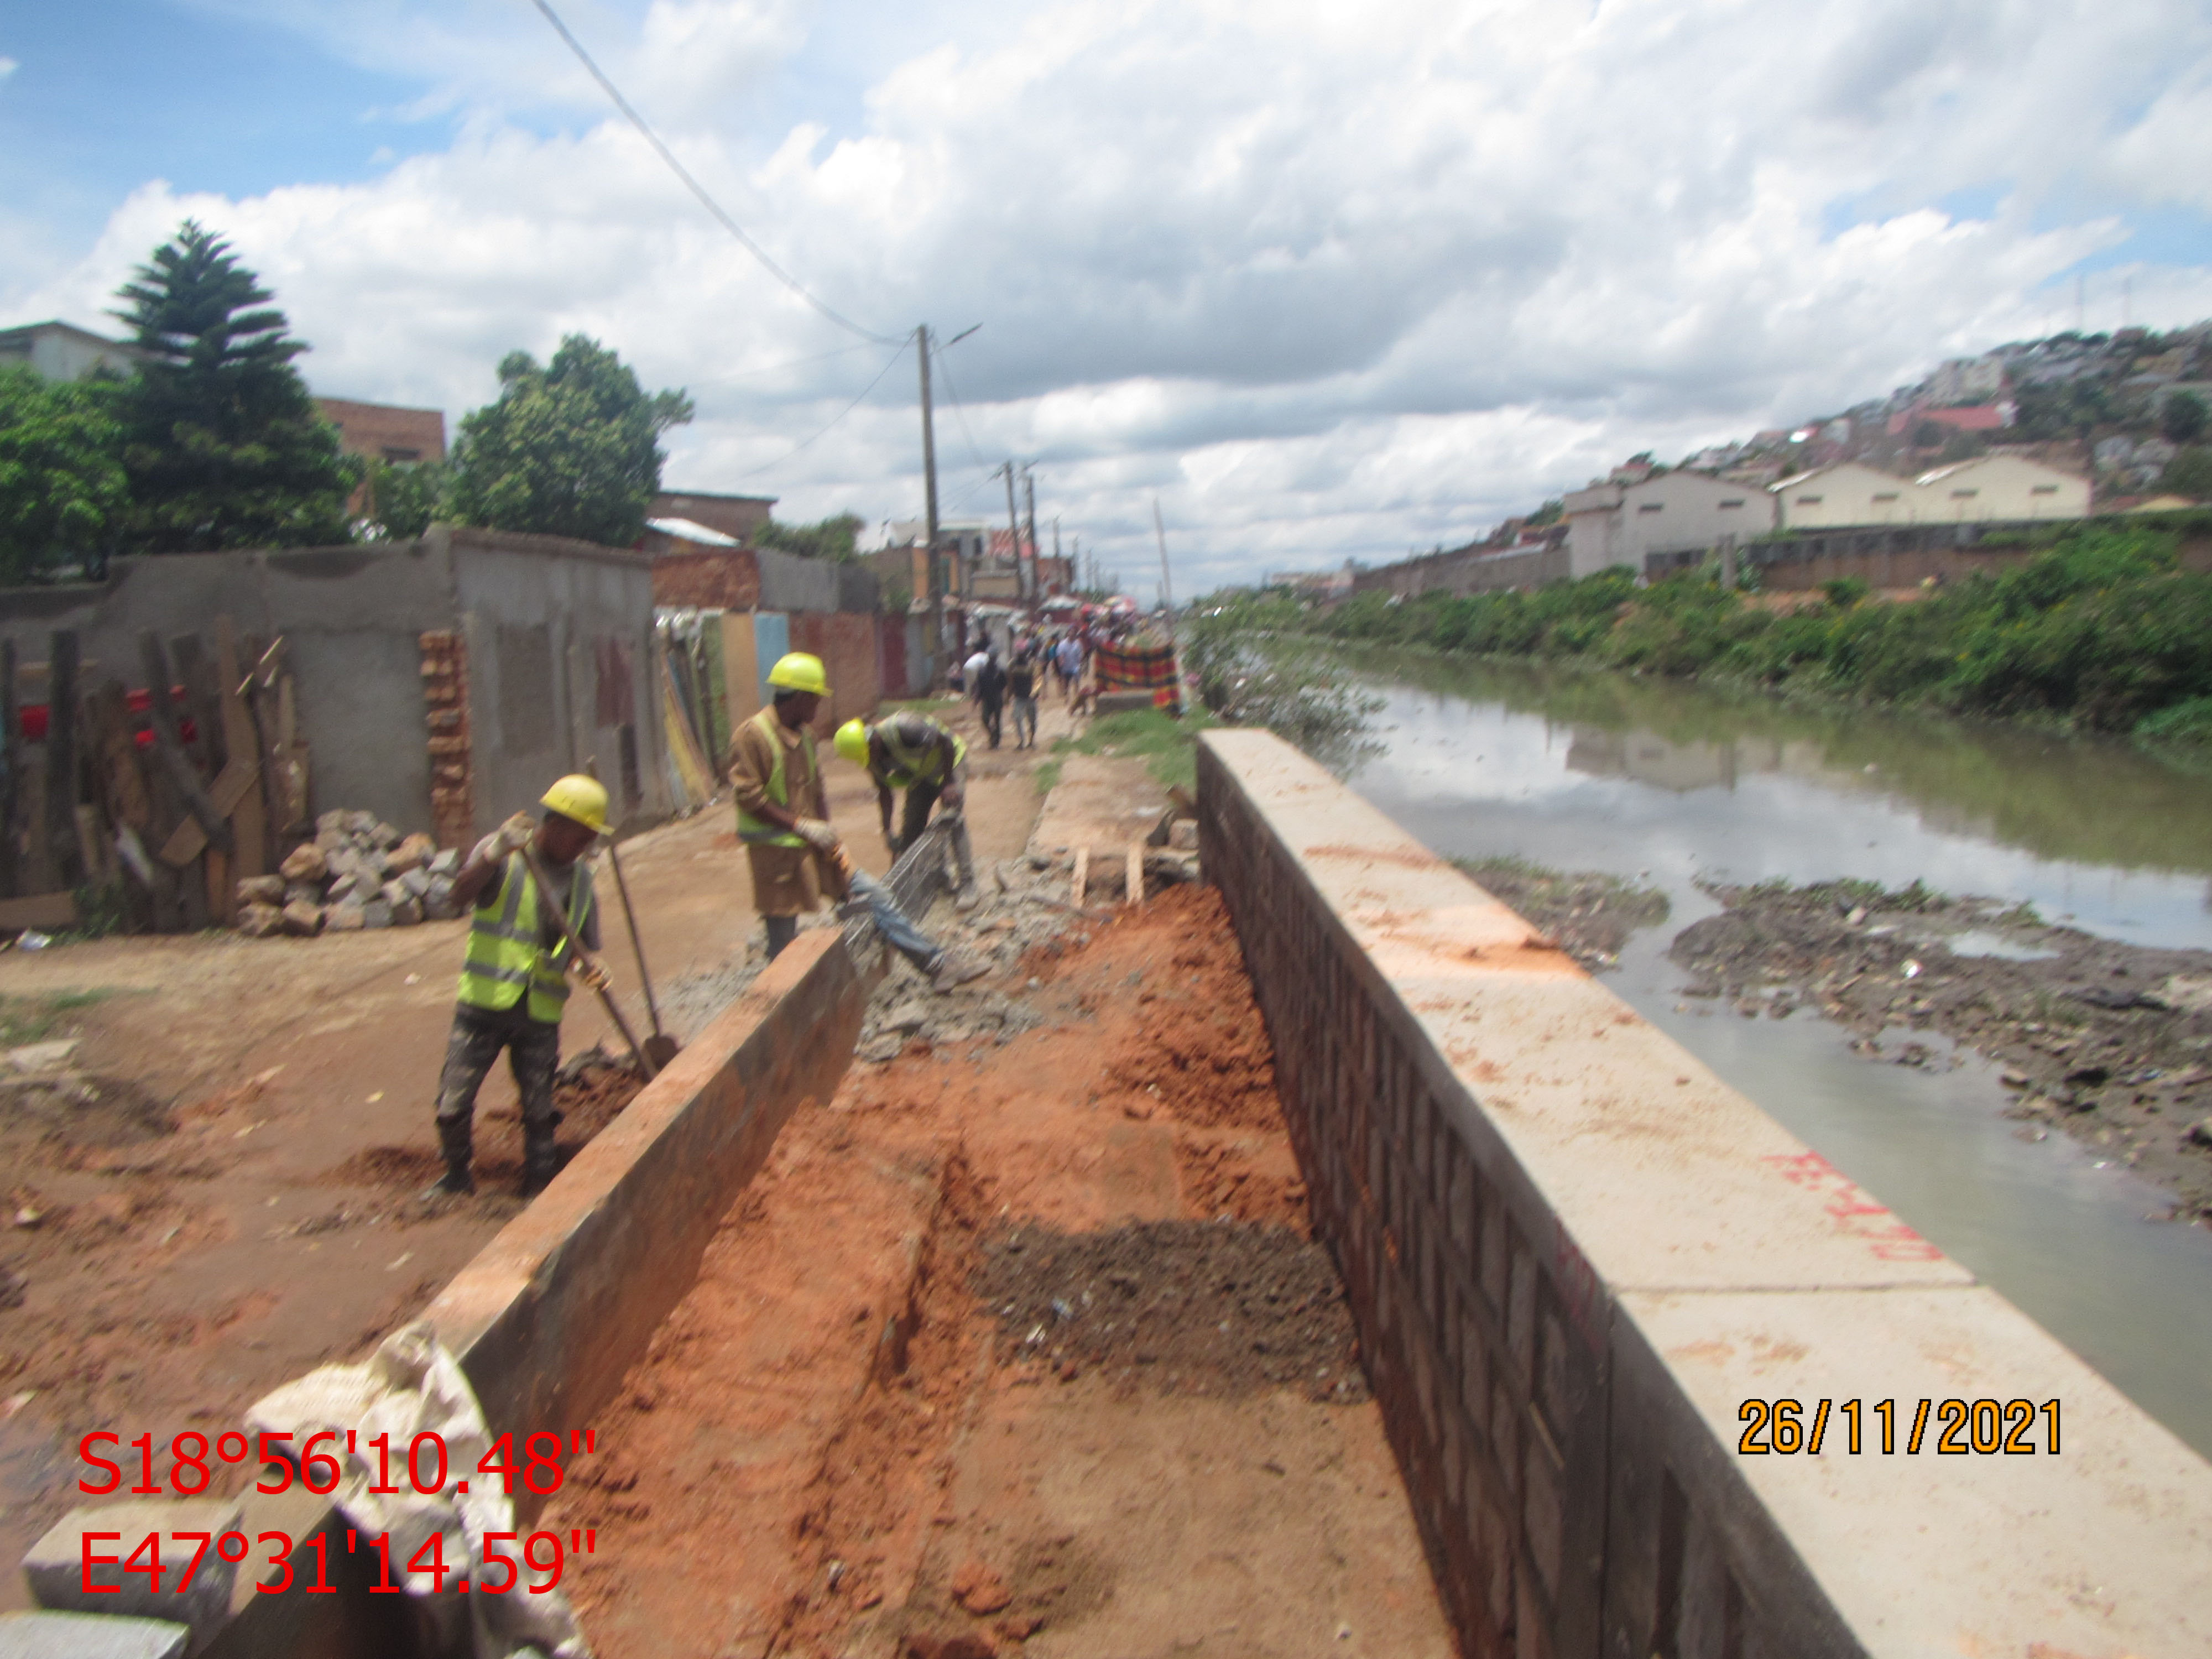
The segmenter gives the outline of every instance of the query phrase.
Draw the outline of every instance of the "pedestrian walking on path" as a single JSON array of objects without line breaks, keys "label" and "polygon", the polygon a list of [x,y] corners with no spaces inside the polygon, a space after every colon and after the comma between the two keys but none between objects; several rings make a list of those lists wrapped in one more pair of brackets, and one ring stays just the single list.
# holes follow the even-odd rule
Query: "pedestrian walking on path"
[{"label": "pedestrian walking on path", "polygon": [[[933,718],[908,709],[872,725],[855,717],[839,728],[835,740],[839,755],[867,770],[877,788],[881,826],[887,847],[895,857],[920,837],[938,804],[957,814],[965,806],[965,743]],[[952,836],[959,881],[958,908],[969,910],[978,901],[971,844],[964,820],[956,823]],[[892,832],[893,791],[903,787],[907,793],[898,831]]]},{"label": "pedestrian walking on path", "polygon": [[830,690],[818,657],[793,652],[778,660],[767,678],[774,694],[771,705],[739,727],[731,748],[728,768],[736,801],[738,839],[745,845],[753,882],[755,906],[766,925],[768,956],[773,961],[796,937],[799,917],[817,908],[824,896],[861,900],[884,939],[944,989],[985,971],[981,965],[932,941],[900,910],[888,887],[853,865],[830,817],[814,738],[808,727]]},{"label": "pedestrian walking on path", "polygon": [[1037,708],[1041,668],[1036,646],[1026,641],[1017,651],[1006,672],[1018,750],[1034,748],[1036,740]]},{"label": "pedestrian walking on path", "polygon": [[[568,940],[571,931],[590,952],[599,950],[599,914],[585,856],[606,826],[607,793],[597,780],[578,774],[556,780],[543,798],[544,821],[520,811],[477,844],[453,880],[453,898],[474,910],[434,1117],[447,1170],[431,1192],[455,1194],[471,1193],[472,1117],[481,1085],[504,1048],[520,1095],[524,1137],[526,1194],[542,1190],[556,1171],[554,1083],[559,1060],[559,1024],[569,992],[567,974],[573,969],[596,990],[605,988],[605,970],[576,957]],[[542,906],[538,877],[561,912]]]},{"label": "pedestrian walking on path", "polygon": [[992,748],[996,749],[1001,744],[1004,704],[1009,685],[1008,671],[1001,665],[994,650],[985,654],[983,665],[974,675],[980,717]]}]

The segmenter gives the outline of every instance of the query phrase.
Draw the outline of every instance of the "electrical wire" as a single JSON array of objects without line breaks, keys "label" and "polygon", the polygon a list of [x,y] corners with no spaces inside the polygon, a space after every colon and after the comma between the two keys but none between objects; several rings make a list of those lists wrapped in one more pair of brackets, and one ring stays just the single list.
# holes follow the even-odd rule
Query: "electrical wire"
[{"label": "electrical wire", "polygon": [[782,455],[759,466],[732,475],[738,478],[750,478],[780,465],[811,446],[839,424],[860,405],[889,372],[902,357],[908,341],[900,341],[898,347],[860,394],[828,423]]},{"label": "electrical wire", "polygon": [[964,408],[950,374],[948,363],[942,349],[933,349],[932,356],[936,362],[953,404],[957,417],[975,465],[981,466],[988,465],[976,447],[965,419]]},{"label": "electrical wire", "polygon": [[830,321],[872,343],[884,345],[905,343],[875,332],[850,319],[818,298],[782,267],[732,217],[696,179],[609,78],[546,0],[532,2],[617,106],[708,211],[745,247],[763,268]]},{"label": "electrical wire", "polygon": [[865,343],[832,351],[778,362],[757,368],[735,370],[700,380],[695,378],[690,384],[712,386],[769,374],[787,369],[845,356],[868,349]]}]

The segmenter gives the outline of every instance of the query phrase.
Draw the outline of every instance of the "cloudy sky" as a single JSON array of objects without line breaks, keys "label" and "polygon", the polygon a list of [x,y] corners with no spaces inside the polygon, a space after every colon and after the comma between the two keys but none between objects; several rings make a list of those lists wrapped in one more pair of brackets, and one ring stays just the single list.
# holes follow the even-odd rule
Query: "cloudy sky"
[{"label": "cloudy sky", "polygon": [[2212,317],[2212,11],[2197,0],[1039,0],[1018,8],[965,0],[554,0],[574,32],[734,218],[855,334],[783,287],[704,212],[618,115],[528,0],[102,0],[99,6],[11,5],[0,18],[0,323],[58,316],[95,327],[127,271],[188,215],[226,233],[315,348],[301,363],[318,392],[467,410],[492,396],[498,357],[583,330],[619,350],[650,386],[688,387],[700,418],[672,437],[671,485],[776,495],[793,520],[849,508],[872,523],[921,511],[914,325],[980,330],[940,358],[938,448],[947,520],[1004,512],[988,469],[1010,454],[1035,465],[1039,512],[1152,597],[1151,500],[1165,512],[1182,589],[1460,541],[1640,448],[1669,455],[1878,395],[1948,356],[2074,325],[2077,289],[2091,329]]}]

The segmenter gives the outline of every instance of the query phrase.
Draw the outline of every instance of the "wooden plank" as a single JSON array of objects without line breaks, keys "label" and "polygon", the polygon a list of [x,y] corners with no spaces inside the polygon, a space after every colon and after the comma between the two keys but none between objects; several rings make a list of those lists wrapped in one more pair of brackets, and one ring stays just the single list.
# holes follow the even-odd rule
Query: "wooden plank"
[{"label": "wooden plank", "polygon": [[277,712],[274,689],[282,636],[263,650],[257,637],[248,635],[244,642],[246,654],[255,665],[240,682],[258,743],[265,841],[271,869],[279,862],[279,849],[286,845],[289,823],[283,769],[278,763],[276,730]]},{"label": "wooden plank", "polygon": [[1144,873],[1143,866],[1145,846],[1142,841],[1133,841],[1127,847],[1126,856],[1126,878],[1125,903],[1133,905],[1141,903],[1144,897]]},{"label": "wooden plank", "polygon": [[[251,761],[233,760],[207,791],[213,810],[227,817],[240,813],[248,802],[258,805],[259,766]],[[209,844],[195,819],[186,816],[156,855],[173,867],[181,868]]]},{"label": "wooden plank", "polygon": [[180,745],[202,777],[212,776],[220,768],[222,758],[217,748],[220,735],[206,694],[210,666],[206,661],[198,635],[187,633],[172,636],[169,644],[169,656],[178,686],[183,692],[182,709],[193,724],[194,732],[189,739],[184,738],[179,726]]},{"label": "wooden plank", "polygon": [[[227,756],[225,770],[210,793],[216,805],[232,821],[235,840],[234,875],[246,878],[267,873],[271,867],[268,858],[265,807],[258,788],[261,746],[254,721],[241,691],[238,647],[233,618],[226,614],[216,618],[216,656]],[[224,798],[224,780],[243,764],[246,766],[246,787],[227,806]]]},{"label": "wooden plank", "polygon": [[47,785],[46,794],[46,842],[61,886],[73,888],[86,879],[83,861],[77,845],[75,811],[79,796],[78,759],[78,693],[79,638],[75,631],[64,629],[53,633],[50,654],[51,673],[46,742]]},{"label": "wooden plank", "polygon": [[74,927],[79,918],[74,895],[67,890],[0,900],[0,930],[20,930],[27,928],[55,929]]},{"label": "wooden plank", "polygon": [[214,845],[228,853],[234,845],[229,828],[209,799],[199,777],[186,757],[177,727],[174,707],[169,696],[168,664],[157,637],[149,629],[139,635],[143,665],[153,692],[150,701],[155,753],[185,808],[198,823],[204,845]]},{"label": "wooden plank", "polygon": [[0,894],[13,896],[21,892],[21,769],[22,757],[17,688],[16,647],[12,641],[0,642]]},{"label": "wooden plank", "polygon": [[1085,906],[1090,861],[1090,848],[1086,846],[1077,848],[1074,861],[1071,902],[1074,908],[1080,911]]}]

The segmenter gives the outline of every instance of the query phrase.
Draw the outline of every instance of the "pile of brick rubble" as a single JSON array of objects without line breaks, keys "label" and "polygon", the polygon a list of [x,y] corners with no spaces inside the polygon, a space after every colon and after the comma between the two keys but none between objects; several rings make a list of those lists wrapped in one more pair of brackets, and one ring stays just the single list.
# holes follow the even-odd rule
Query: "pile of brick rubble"
[{"label": "pile of brick rubble", "polygon": [[238,884],[238,930],[250,936],[312,936],[323,932],[357,931],[453,919],[461,913],[453,896],[453,880],[465,855],[453,849],[441,850],[427,834],[405,834],[368,811],[337,809],[319,815],[315,839],[293,849],[275,875],[245,878]]}]

